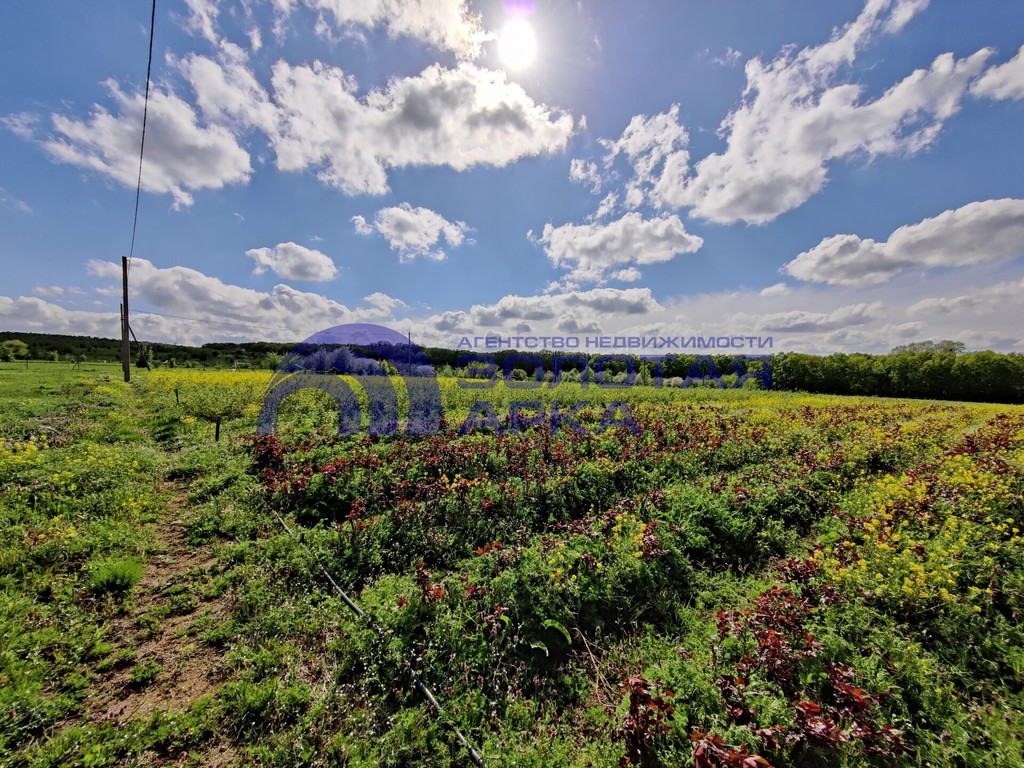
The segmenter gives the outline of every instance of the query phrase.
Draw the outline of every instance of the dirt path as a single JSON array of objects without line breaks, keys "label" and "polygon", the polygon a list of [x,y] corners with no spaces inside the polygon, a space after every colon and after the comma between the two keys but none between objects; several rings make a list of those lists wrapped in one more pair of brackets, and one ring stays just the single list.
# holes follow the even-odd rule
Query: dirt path
[{"label": "dirt path", "polygon": [[[158,543],[159,551],[146,561],[144,575],[133,591],[132,608],[110,621],[111,630],[105,639],[116,646],[113,656],[125,656],[110,669],[96,675],[80,711],[82,720],[120,725],[158,711],[172,713],[185,711],[192,702],[215,691],[225,677],[225,665],[221,653],[204,642],[196,625],[221,622],[230,612],[225,596],[205,598],[203,593],[217,573],[217,560],[210,545],[198,547],[188,544],[182,515],[187,503],[187,488],[165,483],[163,489],[168,495],[166,510],[158,522],[150,524]],[[226,766],[236,755],[232,746],[223,743],[207,750],[201,765]],[[141,668],[157,669],[154,676],[146,682],[133,681],[132,672]]]}]

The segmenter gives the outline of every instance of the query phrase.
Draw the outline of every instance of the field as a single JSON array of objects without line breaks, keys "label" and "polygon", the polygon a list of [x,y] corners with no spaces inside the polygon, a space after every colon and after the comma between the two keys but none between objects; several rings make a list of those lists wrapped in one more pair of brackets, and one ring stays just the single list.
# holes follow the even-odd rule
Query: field
[{"label": "field", "polygon": [[[3,364],[0,372],[0,766],[204,765],[437,767],[474,764],[457,731],[475,746],[487,766],[1024,766],[1024,407],[732,390],[579,387],[467,390],[442,380],[446,430],[434,436],[333,436],[337,418],[320,398],[300,394],[286,400],[278,438],[256,438],[256,417],[269,374],[159,370],[120,384],[116,365]],[[573,412],[582,430],[510,422],[508,404],[518,398]],[[491,401],[502,431],[459,431],[478,397]],[[637,428],[599,428],[612,401],[627,401]],[[416,689],[413,674],[435,693],[440,713]],[[326,575],[367,613],[355,615]]]}]

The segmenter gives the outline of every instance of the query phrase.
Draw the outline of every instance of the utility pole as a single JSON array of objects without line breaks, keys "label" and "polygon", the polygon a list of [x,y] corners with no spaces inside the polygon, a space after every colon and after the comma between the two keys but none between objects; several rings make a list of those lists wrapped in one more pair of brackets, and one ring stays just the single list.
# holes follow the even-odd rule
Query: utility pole
[{"label": "utility pole", "polygon": [[122,256],[122,282],[123,294],[121,310],[122,317],[121,340],[121,354],[124,379],[125,383],[130,383],[130,358],[129,325],[128,284],[128,264],[127,257]]}]

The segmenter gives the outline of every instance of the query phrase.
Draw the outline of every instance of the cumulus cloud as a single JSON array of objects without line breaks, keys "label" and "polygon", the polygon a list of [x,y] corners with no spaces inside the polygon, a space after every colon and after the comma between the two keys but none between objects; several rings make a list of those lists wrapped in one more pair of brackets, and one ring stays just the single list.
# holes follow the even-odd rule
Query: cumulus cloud
[{"label": "cumulus cloud", "polygon": [[[840,307],[830,312],[814,312],[798,310],[764,314],[753,319],[752,327],[757,330],[773,332],[819,332],[845,328],[849,326],[865,324],[880,318],[883,304],[879,301],[868,303],[861,303]],[[743,315],[736,317],[748,317]]]},{"label": "cumulus cloud", "polygon": [[434,64],[416,76],[392,80],[387,87],[358,98],[356,81],[339,69],[316,62],[311,66],[293,66],[281,60],[274,66],[272,80],[280,122],[272,140],[279,170],[298,171],[316,167],[320,180],[349,194],[382,194],[388,191],[387,168],[427,165],[446,165],[459,172],[482,164],[501,168],[524,157],[563,151],[574,128],[573,118],[535,103],[519,85],[507,81],[503,72],[483,69],[467,63],[450,70]]},{"label": "cumulus cloud", "polygon": [[[220,125],[200,125],[193,107],[174,94],[156,88],[151,90],[149,103],[145,163],[141,184],[146,191],[171,194],[176,207],[192,205],[192,191],[203,189],[219,189],[228,184],[247,182],[252,172],[249,154],[240,146],[231,131]],[[55,134],[41,142],[44,148],[55,160],[99,173],[133,189],[138,179],[138,158],[143,106],[143,93],[125,94],[114,79],[105,83],[118,109],[116,115],[99,105],[94,105],[91,118],[81,121],[59,114],[51,116]]]},{"label": "cumulus cloud", "polygon": [[855,285],[881,282],[908,268],[960,267],[1008,260],[1024,255],[1024,200],[1000,199],[974,202],[913,224],[900,227],[883,243],[849,234],[837,235],[823,239],[819,244],[784,265],[782,272],[802,280],[837,285]]},{"label": "cumulus cloud", "polygon": [[185,0],[185,4],[188,11],[184,26],[187,32],[199,35],[212,43],[217,44],[216,22],[219,14],[218,0]]},{"label": "cumulus cloud", "polygon": [[437,247],[443,237],[449,246],[456,247],[462,245],[469,227],[464,221],[451,222],[432,210],[422,207],[413,207],[406,202],[398,206],[380,209],[371,225],[363,216],[356,216],[352,219],[356,232],[367,235],[375,232],[384,236],[391,249],[400,253],[400,261],[407,262],[418,256],[440,261],[446,258],[445,252]]},{"label": "cumulus cloud", "polygon": [[288,279],[308,281],[329,281],[336,276],[337,270],[333,261],[326,255],[318,250],[310,249],[292,242],[284,242],[271,248],[265,247],[247,250],[246,255],[253,259],[256,264],[252,274],[260,275],[270,270],[279,276]]},{"label": "cumulus cloud", "polygon": [[33,293],[34,293],[40,296],[49,297],[58,297],[63,296],[65,292],[63,287],[59,286],[38,286],[33,289]]},{"label": "cumulus cloud", "polygon": [[[459,172],[478,166],[504,167],[523,158],[562,151],[575,130],[574,117],[534,102],[519,85],[507,81],[505,74],[466,63],[450,70],[434,64],[416,76],[392,79],[385,87],[360,94],[355,79],[340,69],[321,64],[293,66],[281,59],[273,66],[269,92],[254,74],[245,49],[224,39],[213,54],[168,58],[195,92],[195,107],[171,91],[157,87],[151,91],[143,186],[147,191],[172,194],[176,207],[192,205],[192,191],[248,182],[252,172],[250,156],[239,143],[239,135],[252,128],[264,133],[275,155],[276,168],[282,171],[316,170],[319,180],[350,195],[387,193],[389,169],[415,166],[448,166]],[[58,114],[53,115],[54,135],[40,138],[35,116],[23,113],[2,117],[3,125],[20,137],[38,141],[55,160],[97,172],[132,187],[136,180],[143,95],[123,92],[115,80],[107,82],[116,110],[94,104],[92,116],[81,120]]]},{"label": "cumulus cloud", "polygon": [[610,192],[602,199],[596,211],[587,218],[591,222],[604,219],[613,213],[618,204],[618,194]]},{"label": "cumulus cloud", "polygon": [[633,267],[629,267],[615,272],[610,275],[611,278],[622,282],[636,282],[642,277],[642,273],[637,269]]},{"label": "cumulus cloud", "polygon": [[[637,208],[642,204],[653,187],[657,190],[674,180],[683,177],[688,169],[689,153],[685,148],[689,141],[689,134],[679,121],[679,105],[674,103],[667,112],[651,116],[641,115],[634,116],[619,138],[614,141],[603,139],[599,141],[606,150],[604,166],[609,169],[620,155],[627,159],[632,169],[632,176],[626,184],[625,202],[628,208]],[[655,197],[660,198],[662,192],[656,191]]]},{"label": "cumulus cloud", "polygon": [[765,223],[800,205],[823,188],[827,180],[829,162],[844,157],[916,153],[934,142],[946,121],[957,112],[969,83],[981,72],[992,51],[987,48],[960,60],[948,52],[937,57],[929,68],[916,70],[873,100],[864,100],[862,85],[840,81],[841,70],[853,63],[860,49],[879,31],[897,31],[927,4],[921,0],[869,0],[859,17],[823,44],[807,47],[795,53],[789,47],[767,64],[754,57],[746,65],[747,82],[742,103],[723,120],[719,133],[727,140],[726,150],[703,157],[688,173],[688,157],[678,151],[669,154],[650,198],[661,207],[689,207],[695,216],[721,223]]},{"label": "cumulus cloud", "polygon": [[[318,26],[326,33],[328,17],[335,26],[351,33],[356,27],[371,28],[385,28],[391,37],[405,36],[420,40],[439,49],[451,51],[461,58],[472,58],[480,54],[480,47],[486,36],[482,28],[480,16],[470,12],[465,0],[432,0],[428,2],[409,2],[405,0],[362,0],[355,2],[348,0],[301,0],[303,5],[318,13]],[[289,15],[298,4],[298,0],[274,0],[274,5],[283,16]]]},{"label": "cumulus cloud", "polygon": [[1013,58],[1001,65],[992,67],[985,71],[983,75],[975,81],[971,88],[972,95],[997,100],[1017,100],[1024,99],[1024,46],[1021,47]]},{"label": "cumulus cloud", "polygon": [[566,278],[570,283],[603,281],[607,269],[626,264],[651,264],[668,261],[680,254],[696,252],[704,244],[701,237],[688,233],[677,215],[666,215],[645,219],[637,212],[629,212],[616,220],[605,223],[567,224],[555,227],[548,222],[537,242],[542,244],[548,257],[554,266],[571,270]]},{"label": "cumulus cloud", "polygon": [[759,292],[759,295],[764,296],[777,296],[784,295],[789,292],[789,287],[783,282],[778,282],[774,284],[766,287]]},{"label": "cumulus cloud", "polygon": [[405,307],[409,306],[403,301],[382,292],[375,292],[363,298],[371,306],[379,308],[389,314],[397,307]]},{"label": "cumulus cloud", "polygon": [[992,313],[1004,310],[1009,305],[1017,305],[1024,294],[1024,278],[1019,280],[1003,282],[980,288],[968,295],[923,298],[907,308],[907,314],[911,316],[920,315],[948,315]]},{"label": "cumulus cloud", "polygon": [[60,333],[79,336],[84,335],[105,338],[115,338],[119,335],[120,317],[118,312],[93,312],[77,310],[70,310],[35,297],[19,297],[15,298],[0,296],[0,325],[13,331],[31,332]]},{"label": "cumulus cloud", "polygon": [[596,194],[600,192],[603,182],[602,177],[597,165],[594,161],[588,161],[578,158],[573,158],[570,162],[570,180],[588,187],[592,193]]},{"label": "cumulus cloud", "polygon": [[589,290],[527,296],[507,295],[495,303],[473,305],[468,313],[461,313],[455,318],[448,313],[430,318],[427,322],[438,330],[444,330],[439,323],[455,328],[451,321],[457,319],[459,329],[501,329],[501,333],[514,331],[517,324],[527,321],[567,333],[601,332],[595,317],[634,316],[646,315],[663,309],[648,288],[615,289],[611,288],[596,288]]},{"label": "cumulus cloud", "polygon": [[269,134],[275,130],[277,123],[277,112],[266,91],[257,79],[248,64],[248,55],[242,48],[225,40],[221,45],[215,57],[190,54],[175,62],[185,79],[191,84],[196,96],[196,104],[208,121],[230,126],[255,127]]},{"label": "cumulus cloud", "polygon": [[[319,294],[304,292],[283,284],[275,285],[271,291],[260,291],[231,284],[193,269],[180,266],[158,268],[146,259],[134,258],[131,269],[131,280],[142,328],[144,322],[157,329],[167,330],[154,316],[145,314],[142,308],[149,305],[158,311],[194,319],[173,326],[183,339],[209,338],[215,334],[227,334],[231,325],[243,326],[241,331],[231,333],[236,336],[282,341],[291,341],[304,338],[319,330],[343,323],[383,316],[378,308],[355,310]],[[120,280],[120,263],[93,260],[88,263],[90,273],[100,278]]]}]

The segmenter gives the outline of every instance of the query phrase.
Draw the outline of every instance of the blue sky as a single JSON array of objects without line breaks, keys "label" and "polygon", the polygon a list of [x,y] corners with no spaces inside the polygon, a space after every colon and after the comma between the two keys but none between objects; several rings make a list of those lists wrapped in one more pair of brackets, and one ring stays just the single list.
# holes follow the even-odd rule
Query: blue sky
[{"label": "blue sky", "polygon": [[[342,322],[373,322],[413,334],[423,344],[455,346],[464,335],[771,335],[776,350],[881,352],[914,340],[955,338],[972,348],[1024,352],[1024,130],[1024,8],[1001,0],[620,2],[316,0],[158,0],[152,85],[138,232],[131,274],[134,329],[141,339],[190,343],[235,339],[295,340]],[[96,3],[24,2],[6,9],[0,40],[4,86],[0,94],[0,260],[0,329],[117,336],[119,260],[130,247],[148,36],[149,3],[105,0]],[[536,55],[529,63],[511,37],[510,22],[533,33]]]}]

